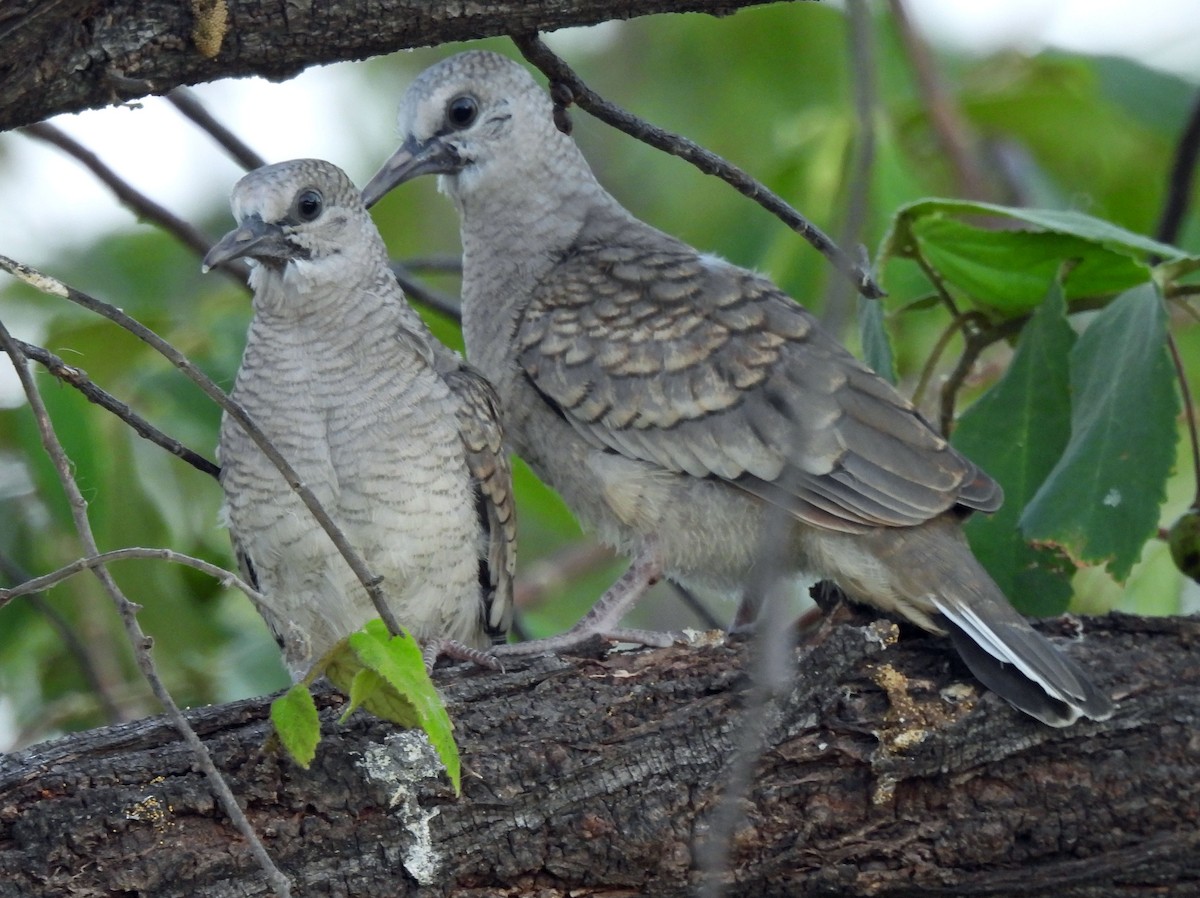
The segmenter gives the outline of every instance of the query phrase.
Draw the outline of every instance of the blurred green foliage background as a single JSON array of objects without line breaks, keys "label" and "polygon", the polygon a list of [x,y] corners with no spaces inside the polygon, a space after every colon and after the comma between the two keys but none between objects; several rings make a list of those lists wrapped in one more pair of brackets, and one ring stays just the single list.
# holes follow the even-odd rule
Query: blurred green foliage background
[{"label": "blurred green foliage background", "polygon": [[[732,17],[662,16],[603,26],[554,45],[597,92],[658,125],[685,135],[747,169],[833,236],[843,229],[859,127],[851,96],[853,52],[842,12],[815,4],[783,4],[745,10]],[[1173,149],[1195,93],[1187,83],[1125,61],[1051,54],[935,59],[993,201],[1084,211],[1142,234],[1153,234],[1161,208]],[[111,604],[90,575],[79,575],[34,602],[20,598],[0,610],[0,696],[11,725],[0,739],[18,743],[157,710],[138,674]],[[857,344],[852,300],[831,305],[831,267],[795,234],[727,186],[574,110],[575,134],[600,178],[635,214],[695,245],[767,274]],[[161,545],[233,568],[228,538],[218,523],[218,483],[134,435],[123,423],[39,372],[54,424],[75,466],[101,549]],[[150,225],[102,234],[90,247],[43,266],[48,273],[126,310],[172,342],[223,386],[232,385],[250,312],[247,293],[216,273],[202,277],[196,255]],[[130,597],[143,605],[142,625],[155,639],[155,657],[180,704],[219,702],[286,686],[274,644],[246,598],[193,571],[159,562],[128,561],[111,568]],[[4,278],[0,283],[0,317],[20,337],[26,324],[38,339],[172,436],[212,458],[219,410],[157,354],[105,320]],[[874,253],[899,205],[926,196],[962,196],[965,186],[946,158],[895,23],[881,12],[873,21],[875,155],[862,243]],[[5,584],[55,569],[81,555],[65,501],[39,444],[27,405],[0,409],[0,546]],[[911,392],[948,320],[944,308],[927,302],[931,285],[911,261],[895,259],[880,275],[889,294],[884,306],[902,390]],[[1101,568],[1083,568],[1074,577],[1076,610],[1169,613],[1180,610],[1185,592],[1161,542],[1151,541],[1126,584],[1117,584]],[[376,208],[375,217],[393,254],[402,259],[457,253],[457,221],[431,179],[399,189]],[[557,497],[519,467],[520,579],[540,582],[583,537]],[[523,613],[523,627],[534,636],[571,624],[621,571],[624,562],[599,556],[581,575],[551,580],[537,607]],[[464,47],[446,46],[357,63],[358,90],[345,100],[359,119],[373,108],[390,121],[402,87],[424,66]],[[667,589],[641,606],[635,625],[679,627],[697,621]],[[1188,442],[1182,439],[1160,522],[1168,525],[1192,500]],[[1000,375],[1013,351],[1003,342],[987,350],[966,384],[960,409]],[[1175,310],[1170,324],[1189,370],[1200,369],[1200,337],[1192,317]],[[215,239],[231,225],[222,193],[198,225]],[[426,316],[440,339],[462,348],[452,320],[430,311]],[[1200,225],[1193,213],[1176,243],[1200,253]],[[962,344],[955,338],[937,364],[933,384],[951,369]],[[394,147],[384,139],[370,154],[380,164]],[[473,43],[517,55],[507,40]],[[431,283],[453,294],[455,279],[440,275]],[[935,391],[921,405],[936,420]],[[361,183],[372,170],[353,170]]]}]

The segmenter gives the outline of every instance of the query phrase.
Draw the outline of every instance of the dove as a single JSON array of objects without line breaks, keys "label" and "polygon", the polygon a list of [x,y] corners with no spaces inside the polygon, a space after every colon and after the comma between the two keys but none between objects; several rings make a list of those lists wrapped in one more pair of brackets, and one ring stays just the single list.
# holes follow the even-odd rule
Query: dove
[{"label": "dove", "polygon": [[[1016,707],[1051,726],[1110,715],[1113,704],[1080,667],[1020,616],[974,557],[960,527],[972,511],[993,512],[1003,502],[1000,485],[955,449],[889,384],[848,352],[808,311],[765,278],[693,248],[637,219],[600,185],[574,141],[555,126],[551,99],[523,67],[496,53],[471,51],[445,59],[420,74],[402,96],[398,120],[403,143],[363,190],[368,208],[394,186],[433,173],[459,213],[463,260],[463,326],[468,358],[494,383],[506,413],[506,432],[513,449],[560,495],[585,527],[632,560],[629,569],[570,632],[530,644],[529,650],[567,648],[594,634],[607,635],[649,586],[664,576],[693,591],[753,601],[751,584],[763,579],[814,576],[835,582],[848,597],[950,638],[975,677]],[[765,559],[762,546],[780,547]]]},{"label": "dove", "polygon": [[[430,652],[469,656],[505,638],[511,619],[515,529],[510,467],[504,450],[497,396],[487,380],[436,340],[406,300],[389,268],[386,249],[350,178],[338,167],[322,160],[302,159],[265,166],[246,175],[232,188],[231,205],[237,224],[204,257],[205,270],[238,258],[249,262],[254,313],[232,395],[296,471],[381,581],[390,611]],[[234,419],[224,416],[219,437],[223,514],[240,560],[266,598],[261,610],[282,648],[287,667],[297,680],[342,639],[379,615],[357,577],[278,470]]]}]

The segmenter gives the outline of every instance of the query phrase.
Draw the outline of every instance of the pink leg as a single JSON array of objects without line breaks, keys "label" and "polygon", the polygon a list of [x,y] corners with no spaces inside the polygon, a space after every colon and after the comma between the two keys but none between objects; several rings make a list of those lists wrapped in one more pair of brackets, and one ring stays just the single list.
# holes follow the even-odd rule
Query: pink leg
[{"label": "pink leg", "polygon": [[490,652],[474,648],[452,639],[443,638],[427,641],[421,650],[427,672],[431,672],[440,656],[473,663],[492,670],[503,671],[502,665]]},{"label": "pink leg", "polygon": [[560,652],[579,645],[597,636],[608,639],[658,646],[670,645],[675,639],[669,634],[640,630],[621,629],[617,626],[624,615],[633,608],[645,592],[659,581],[663,574],[662,565],[655,551],[649,550],[639,555],[624,574],[607,590],[580,621],[568,631],[558,635],[522,643],[498,646],[493,652],[496,657],[515,656]]}]

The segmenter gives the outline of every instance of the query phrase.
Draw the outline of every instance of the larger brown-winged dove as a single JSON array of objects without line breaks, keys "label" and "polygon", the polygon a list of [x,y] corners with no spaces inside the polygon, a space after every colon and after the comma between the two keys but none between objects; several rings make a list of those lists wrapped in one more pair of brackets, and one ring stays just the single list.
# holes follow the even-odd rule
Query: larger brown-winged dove
[{"label": "larger brown-winged dove", "polygon": [[[400,101],[399,124],[404,143],[363,191],[368,207],[397,183],[434,172],[460,213],[463,254],[463,323],[469,358],[498,388],[512,446],[600,538],[634,559],[629,571],[571,633],[532,645],[557,648],[612,629],[633,601],[661,575],[694,589],[744,596],[747,584],[775,565],[779,576],[815,575],[835,581],[847,595],[951,637],[977,677],[1018,708],[1054,726],[1109,715],[1113,707],[1079,666],[1019,616],[969,550],[960,524],[973,510],[992,511],[1003,501],[999,485],[948,444],[896,390],[843,348],[808,312],[763,277],[705,254],[634,218],[599,184],[573,140],[556,127],[550,98],[521,66],[492,52],[464,52],[420,74]],[[761,558],[769,534],[784,551]]]}]

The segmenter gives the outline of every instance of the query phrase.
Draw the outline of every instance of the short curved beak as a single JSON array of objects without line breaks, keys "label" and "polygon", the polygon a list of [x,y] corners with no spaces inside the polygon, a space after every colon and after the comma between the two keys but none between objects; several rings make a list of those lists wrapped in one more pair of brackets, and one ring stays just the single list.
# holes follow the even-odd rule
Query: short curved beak
[{"label": "short curved beak", "polygon": [[280,225],[265,222],[258,214],[245,217],[238,227],[228,233],[208,251],[202,263],[202,271],[206,273],[217,266],[239,258],[252,258],[262,260],[285,260],[294,256],[294,250],[289,244]]},{"label": "short curved beak", "polygon": [[362,199],[366,207],[370,208],[392,189],[401,184],[425,174],[454,174],[461,170],[464,164],[454,147],[435,136],[421,144],[411,135],[373,177],[362,191]]}]

